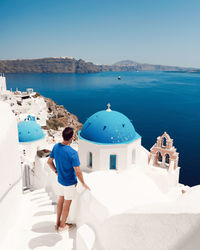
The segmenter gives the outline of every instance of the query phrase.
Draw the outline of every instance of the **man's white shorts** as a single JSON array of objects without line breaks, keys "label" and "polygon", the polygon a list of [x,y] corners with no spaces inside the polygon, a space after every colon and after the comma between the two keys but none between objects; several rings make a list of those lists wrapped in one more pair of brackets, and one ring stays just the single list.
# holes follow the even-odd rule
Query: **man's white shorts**
[{"label": "man's white shorts", "polygon": [[64,196],[64,199],[67,200],[73,200],[75,198],[76,194],[76,186],[77,184],[69,186],[64,186],[59,183],[58,184],[58,195],[60,196]]}]

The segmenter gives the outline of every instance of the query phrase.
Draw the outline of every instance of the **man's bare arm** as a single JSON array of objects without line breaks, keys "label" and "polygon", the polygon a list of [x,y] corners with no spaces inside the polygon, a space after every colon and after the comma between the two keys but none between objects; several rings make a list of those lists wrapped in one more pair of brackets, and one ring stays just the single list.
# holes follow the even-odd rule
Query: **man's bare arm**
[{"label": "man's bare arm", "polygon": [[52,158],[50,156],[47,162],[51,169],[57,174],[57,171],[54,163]]},{"label": "man's bare arm", "polygon": [[75,172],[78,179],[86,189],[90,190],[90,189],[86,184],[84,181],[83,177],[82,172],[79,166],[78,167],[74,167]]}]

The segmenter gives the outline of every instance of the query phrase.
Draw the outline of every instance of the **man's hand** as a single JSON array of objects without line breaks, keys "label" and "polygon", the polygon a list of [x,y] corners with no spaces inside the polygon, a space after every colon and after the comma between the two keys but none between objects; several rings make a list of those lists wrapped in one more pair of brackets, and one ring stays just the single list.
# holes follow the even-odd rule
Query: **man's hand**
[{"label": "man's hand", "polygon": [[89,186],[87,186],[84,182],[83,187],[89,190],[90,192],[91,188],[90,190]]},{"label": "man's hand", "polygon": [[85,184],[83,177],[82,172],[79,166],[75,167],[74,168],[75,172],[77,177],[82,184],[83,186],[84,187],[89,190],[91,189]]},{"label": "man's hand", "polygon": [[54,174],[55,172],[57,176],[57,170],[53,161],[53,158],[49,157],[49,158],[47,162],[47,163],[54,172]]}]

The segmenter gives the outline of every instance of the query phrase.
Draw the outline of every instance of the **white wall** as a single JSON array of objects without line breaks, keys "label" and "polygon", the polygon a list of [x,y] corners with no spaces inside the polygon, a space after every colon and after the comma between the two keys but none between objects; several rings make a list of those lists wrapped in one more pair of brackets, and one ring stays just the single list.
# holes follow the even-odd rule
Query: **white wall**
[{"label": "white wall", "polygon": [[38,147],[45,148],[46,142],[45,138],[35,141],[31,142],[20,142],[20,147],[21,155],[23,155],[23,150],[25,150],[25,153],[24,158],[28,160],[30,162],[34,162],[35,160],[35,156],[37,152]]},{"label": "white wall", "polygon": [[[82,169],[88,172],[92,171],[103,170],[109,170],[110,168],[110,155],[114,154],[115,155],[117,156],[116,161],[116,166],[117,170],[123,170],[125,169],[134,163],[138,163],[142,162],[142,163],[147,165],[148,163],[148,157],[147,152],[143,153],[143,147],[141,147],[141,139],[139,139],[135,141],[128,144],[123,144],[105,145],[92,143],[88,141],[80,139],[79,140],[79,151],[78,151]],[[93,153],[92,154],[92,168],[89,167],[89,152]],[[132,158],[133,156],[133,151],[135,152],[134,154],[135,160],[134,158],[134,162]]]},{"label": "white wall", "polygon": [[[183,195],[180,193],[179,198],[169,200],[168,196],[160,192],[157,186],[146,176],[141,174],[134,168],[133,172],[129,171],[125,171],[118,174],[112,171],[100,171],[83,175],[87,183],[91,188],[91,192],[81,189],[81,185],[78,186],[78,196],[76,200],[72,202],[72,206],[70,212],[70,221],[75,222],[79,230],[87,224],[89,227],[92,235],[95,235],[95,242],[92,248],[86,244],[88,235],[81,234],[77,239],[77,246],[81,245],[84,250],[88,249],[99,250],[145,250],[199,250],[200,240],[200,209],[199,205],[200,185]],[[89,239],[91,242],[92,236]]]},{"label": "white wall", "polygon": [[36,155],[35,158],[34,177],[34,184],[33,182],[34,189],[46,188],[45,189],[46,191],[53,202],[57,202],[58,198],[58,188],[57,175],[52,171],[47,163],[48,157],[42,158],[41,158]]},{"label": "white wall", "polygon": [[47,158],[41,158],[36,155],[35,156],[35,163],[34,170],[33,187],[34,189],[38,189],[45,188],[47,186],[48,172],[46,168],[47,160]]},{"label": "white wall", "polygon": [[179,167],[172,171],[169,171],[166,169],[155,166],[149,165],[146,169],[146,174],[147,172],[148,176],[152,178],[152,179],[160,189],[162,192],[167,193],[173,187],[177,187],[177,186],[179,182],[179,177],[180,169]]},{"label": "white wall", "polygon": [[[0,232],[1,238],[4,239],[10,228],[15,222],[21,206],[22,193],[21,172],[19,153],[18,135],[16,119],[14,115],[11,111],[9,104],[0,101],[0,164],[0,218]],[[2,243],[2,239],[0,243]]]},{"label": "white wall", "polygon": [[200,214],[132,214],[126,213],[128,214],[123,214],[112,217],[105,222],[98,235],[99,240],[102,244],[101,249],[97,245],[92,249],[99,250],[122,250],[120,249],[129,250],[145,250],[143,249],[152,250],[199,250],[200,242]]},{"label": "white wall", "polygon": [[95,235],[94,231],[87,225],[85,224],[80,227],[79,227],[77,231],[76,242],[77,242],[76,249],[79,250],[92,250],[93,248],[94,243],[95,239]]},{"label": "white wall", "polygon": [[0,93],[6,91],[6,78],[2,76],[0,76]]}]

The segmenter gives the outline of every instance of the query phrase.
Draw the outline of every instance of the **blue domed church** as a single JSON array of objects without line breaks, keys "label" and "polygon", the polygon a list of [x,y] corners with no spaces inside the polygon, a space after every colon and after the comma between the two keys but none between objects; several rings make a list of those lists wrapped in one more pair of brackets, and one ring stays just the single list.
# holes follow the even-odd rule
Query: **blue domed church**
[{"label": "blue domed church", "polygon": [[35,151],[36,153],[38,147],[43,145],[45,141],[45,135],[41,127],[36,121],[34,116],[28,115],[26,119],[25,120],[18,123],[18,137],[20,145],[20,150],[22,151],[21,155],[25,156],[34,161],[35,157]]},{"label": "blue domed church", "polygon": [[121,170],[126,169],[141,160],[140,154],[141,155],[140,151],[145,149],[141,145],[141,136],[136,132],[134,127],[130,120],[126,116],[119,112],[111,110],[109,103],[107,110],[97,112],[88,118],[84,124],[81,131],[79,133],[79,155],[82,169],[86,171],[107,170],[109,169],[114,170]]},{"label": "blue domed church", "polygon": [[45,135],[40,125],[35,121],[35,117],[30,115],[29,114],[25,120],[18,123],[18,134],[19,142],[22,143],[29,143],[43,139]]}]

